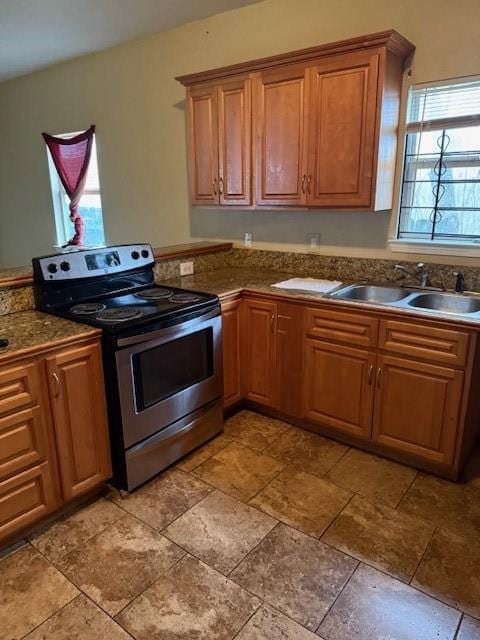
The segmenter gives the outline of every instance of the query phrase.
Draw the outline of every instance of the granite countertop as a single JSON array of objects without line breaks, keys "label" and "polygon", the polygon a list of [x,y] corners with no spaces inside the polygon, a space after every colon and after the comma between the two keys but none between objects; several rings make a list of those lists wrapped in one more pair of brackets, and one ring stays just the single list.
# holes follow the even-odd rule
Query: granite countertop
[{"label": "granite countertop", "polygon": [[[359,309],[366,311],[386,312],[423,318],[427,320],[448,322],[452,324],[468,325],[476,329],[480,328],[480,319],[466,316],[424,310],[417,308],[394,307],[386,304],[364,303],[329,298],[325,298],[326,294],[296,290],[289,290],[272,287],[271,285],[299,275],[286,272],[248,268],[232,268],[230,269],[220,269],[161,281],[160,284],[173,286],[216,294],[221,298],[247,291],[254,291],[272,294],[286,298],[320,302],[323,299],[331,304],[346,307],[350,310]],[[342,286],[351,285],[353,281],[344,281]],[[311,274],[311,277],[323,277],[318,274]]]},{"label": "granite countertop", "polygon": [[9,342],[8,346],[0,349],[0,361],[9,358],[49,346],[61,345],[73,339],[78,338],[92,337],[101,334],[99,330],[86,325],[36,311],[21,311],[0,316],[0,338],[6,338]]}]

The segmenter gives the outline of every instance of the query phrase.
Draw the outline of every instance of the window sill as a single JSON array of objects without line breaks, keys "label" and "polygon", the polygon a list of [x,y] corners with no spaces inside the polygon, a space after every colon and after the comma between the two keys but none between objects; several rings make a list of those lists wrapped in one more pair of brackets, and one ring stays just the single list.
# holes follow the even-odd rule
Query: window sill
[{"label": "window sill", "polygon": [[418,240],[390,239],[389,246],[392,252],[416,254],[422,254],[443,255],[473,257],[480,258],[480,243],[467,242],[432,241]]}]

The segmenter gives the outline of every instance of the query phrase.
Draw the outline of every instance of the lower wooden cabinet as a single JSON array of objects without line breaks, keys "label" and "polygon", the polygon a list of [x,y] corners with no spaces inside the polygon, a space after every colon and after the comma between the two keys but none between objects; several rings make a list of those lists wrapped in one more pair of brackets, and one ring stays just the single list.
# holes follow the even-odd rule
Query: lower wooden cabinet
[{"label": "lower wooden cabinet", "polygon": [[275,391],[276,347],[277,303],[247,297],[244,301],[244,346],[243,375],[245,394],[246,398],[257,403],[272,407],[275,405],[276,397]]},{"label": "lower wooden cabinet", "polygon": [[412,360],[379,354],[377,366],[377,389],[374,414],[373,441],[391,448],[409,453],[431,461],[447,465],[453,462],[458,431],[464,376],[463,372],[449,368]]},{"label": "lower wooden cabinet", "polygon": [[371,435],[372,414],[374,395],[374,384],[373,375],[376,357],[374,353],[366,350],[307,338],[305,343],[304,394],[304,418],[353,435],[360,438],[369,439]]},{"label": "lower wooden cabinet", "polygon": [[89,340],[78,345],[49,350],[47,354],[37,353],[27,358],[6,363],[0,366],[0,545],[8,542],[67,502],[100,486],[110,477],[111,471],[100,340]]},{"label": "lower wooden cabinet", "polygon": [[222,330],[223,352],[224,408],[232,407],[242,399],[241,378],[241,319],[242,303],[241,299],[237,299],[222,303]]},{"label": "lower wooden cabinet", "polygon": [[103,390],[103,372],[99,345],[95,344],[83,347],[66,349],[47,359],[47,367],[54,420],[53,420],[58,449],[58,458],[63,495],[66,501],[85,493],[109,477],[111,471],[105,396],[98,390]]}]

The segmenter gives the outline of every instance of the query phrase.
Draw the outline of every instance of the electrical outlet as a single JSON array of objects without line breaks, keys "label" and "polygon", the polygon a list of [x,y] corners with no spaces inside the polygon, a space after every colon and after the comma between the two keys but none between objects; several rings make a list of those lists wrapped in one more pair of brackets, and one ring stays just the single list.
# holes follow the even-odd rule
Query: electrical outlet
[{"label": "electrical outlet", "polygon": [[250,232],[245,232],[244,237],[244,246],[247,248],[251,248],[252,246],[253,234]]},{"label": "electrical outlet", "polygon": [[180,274],[181,276],[185,276],[194,274],[194,262],[192,261],[187,261],[189,262],[184,262],[180,263]]},{"label": "electrical outlet", "polygon": [[318,233],[308,233],[306,237],[307,239],[307,245],[309,252],[314,253],[316,253],[319,249],[320,245],[321,235]]}]

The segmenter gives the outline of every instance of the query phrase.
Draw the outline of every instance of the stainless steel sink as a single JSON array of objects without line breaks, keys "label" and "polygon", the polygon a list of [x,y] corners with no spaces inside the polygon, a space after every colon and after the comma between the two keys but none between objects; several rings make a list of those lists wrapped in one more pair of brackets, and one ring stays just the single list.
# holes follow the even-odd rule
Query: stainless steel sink
[{"label": "stainless steel sink", "polygon": [[400,287],[392,286],[388,286],[363,284],[357,284],[344,288],[340,289],[330,295],[330,297],[345,300],[349,300],[361,302],[368,302],[382,304],[386,304],[399,301],[409,296],[411,292]]},{"label": "stainless steel sink", "polygon": [[480,312],[480,298],[444,293],[425,293],[423,294],[418,294],[408,301],[408,305],[412,307],[450,313],[461,314],[468,314]]}]

